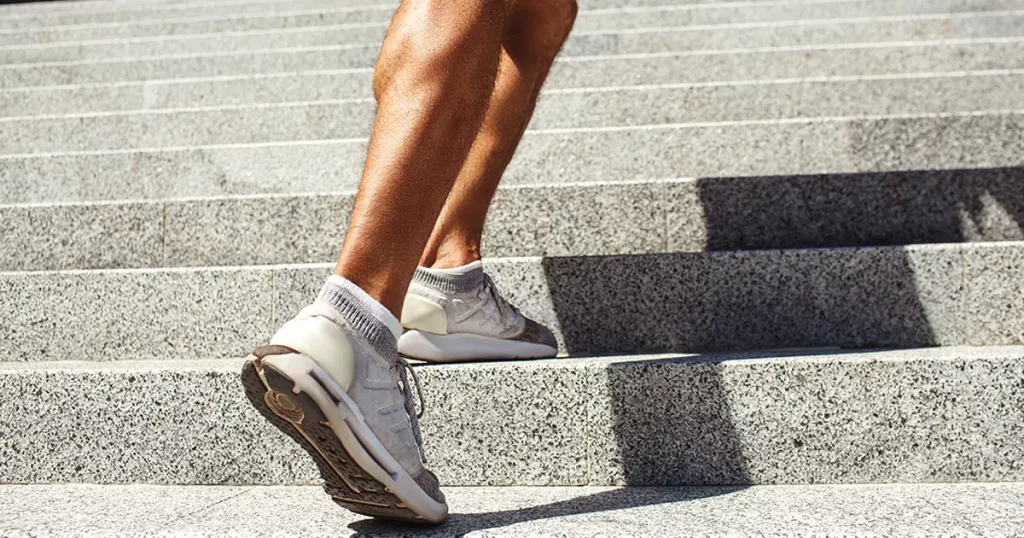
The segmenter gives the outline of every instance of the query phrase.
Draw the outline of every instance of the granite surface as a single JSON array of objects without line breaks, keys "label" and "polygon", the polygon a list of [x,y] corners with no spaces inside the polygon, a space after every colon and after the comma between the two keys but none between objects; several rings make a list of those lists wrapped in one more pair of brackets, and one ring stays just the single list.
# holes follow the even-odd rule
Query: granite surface
[{"label": "granite surface", "polygon": [[[961,246],[896,249],[860,249],[732,252],[727,253],[555,258],[490,266],[495,279],[507,298],[532,317],[551,325],[564,349],[574,352],[594,353],[686,349],[740,349],[831,345],[862,346],[913,346],[964,343],[965,324],[960,311],[965,284],[962,275]],[[1018,343],[1011,339],[988,343]]]},{"label": "granite surface", "polygon": [[[354,198],[352,193],[312,195],[274,195],[171,200],[161,202],[60,204],[0,207],[0,254],[0,270],[32,270],[249,265],[291,263],[325,263],[335,260],[342,244]],[[545,185],[499,189],[489,211],[484,240],[484,255],[491,257],[625,254],[665,251],[666,190],[674,181]]]},{"label": "granite surface", "polygon": [[341,247],[354,200],[354,194],[271,196],[173,201],[166,203],[165,254],[163,266],[244,265],[287,263],[329,262],[336,259]]},{"label": "granite surface", "polygon": [[197,271],[163,270],[132,270],[0,273],[0,303],[3,309],[0,319],[0,353],[8,361],[76,360],[118,360],[148,358],[157,353],[169,357],[240,357],[267,338],[270,331],[272,284],[270,270],[229,268]]},{"label": "granite surface", "polygon": [[[703,124],[631,126],[607,128],[528,131],[504,178],[504,185],[543,184],[684,177],[756,176],[976,168],[1021,166],[1024,149],[1024,138],[1017,136],[1024,128],[1021,113],[993,113],[938,116],[930,115],[851,119],[827,118]],[[365,151],[365,140],[324,141],[30,156],[0,157],[0,199],[3,203],[196,196],[268,192],[287,193],[353,190],[358,184]]]},{"label": "granite surface", "polygon": [[669,250],[723,250],[769,248],[799,248],[1018,240],[1024,239],[1024,191],[1018,187],[1024,182],[1024,167],[1007,167],[817,175],[728,177],[674,182],[668,186],[668,220]]},{"label": "granite surface", "polygon": [[453,512],[449,521],[440,527],[408,527],[376,522],[338,508],[316,487],[0,486],[0,531],[7,535],[48,537],[93,535],[115,537],[138,536],[327,536],[434,537],[647,536],[656,537],[727,536],[785,537],[809,535],[827,537],[858,536],[902,537],[943,536],[1018,536],[1024,526],[1024,488],[1019,484],[955,484],[946,485],[829,486],[726,488],[449,488],[446,492]]},{"label": "granite surface", "polygon": [[142,111],[33,118],[1,122],[11,133],[6,135],[4,154],[41,153],[213,145],[282,142],[309,140],[363,138],[367,136],[373,121],[374,107],[371,99],[311,104],[291,103],[210,109],[163,111]]},{"label": "granite surface", "polygon": [[[248,42],[239,40],[243,45],[268,47],[281,43],[266,35],[274,32],[309,31],[321,26],[337,26],[338,39],[351,42],[367,38],[358,25],[386,24],[393,9],[389,4],[354,6],[342,4],[329,4],[283,11],[275,10],[257,17],[233,17],[229,14],[190,18],[173,11],[161,17],[157,14],[140,14],[120,25],[95,24],[100,17],[86,15],[81,18],[90,22],[58,30],[47,26],[27,27],[6,37],[5,44],[30,50],[47,48],[57,50],[45,56],[13,55],[19,48],[11,47],[11,59],[72,59],[92,54],[108,57],[144,51],[148,53],[179,51],[186,40],[202,42],[215,36],[202,36],[197,40],[192,34],[245,33]],[[935,0],[924,5],[910,0],[888,1],[873,0],[868,2],[782,3],[746,3],[741,10],[717,2],[712,5],[670,4],[643,10],[588,8],[585,1],[573,29],[577,32],[623,29],[646,29],[654,27],[768,22],[793,20],[891,16],[1021,9],[1023,5],[1017,0],[988,1],[983,3],[954,0]],[[65,42],[86,42],[78,56],[67,50],[73,48]],[[206,48],[222,50],[206,41]],[[117,39],[133,39],[128,43]]]},{"label": "granite surface", "polygon": [[[755,83],[706,87],[680,86],[617,89],[601,88],[551,92],[541,98],[530,125],[531,130],[609,128],[624,126],[772,120],[776,119],[969,112],[981,110],[1024,109],[1024,97],[1017,89],[1024,86],[1024,75],[989,74],[970,77],[946,75],[894,79],[887,75],[858,80]],[[370,131],[376,104],[370,99],[306,103],[287,103],[222,106],[218,108],[76,114],[41,118],[0,119],[0,123],[13,130],[2,152],[14,154],[281,142],[364,138]]]},{"label": "granite surface", "polygon": [[[485,265],[505,297],[531,317],[551,327],[564,351],[590,353],[686,350],[728,350],[839,345],[854,347],[968,345],[976,325],[989,328],[984,345],[1023,344],[1012,320],[1020,314],[1017,296],[1020,242],[1008,242],[995,247],[988,243],[869,248],[740,251],[730,252],[489,259]],[[211,358],[239,357],[314,298],[333,264],[220,268],[0,273],[0,360],[31,361],[136,359],[171,351]],[[1008,261],[965,272],[963,260],[981,249],[993,249]]]},{"label": "granite surface", "polygon": [[163,235],[162,222],[164,214],[162,204],[150,202],[135,203],[103,203],[86,205],[0,206],[0,270],[30,270],[158,266],[162,263]]},{"label": "granite surface", "polygon": [[[1024,240],[1024,169],[1019,167],[818,175],[738,177],[520,186],[499,189],[489,212],[483,246],[486,257],[535,256],[568,256],[742,250],[780,248],[815,248]],[[312,195],[255,195],[243,197],[212,197],[158,202],[59,204],[0,207],[0,253],[0,270],[27,270],[240,265],[288,263],[325,263],[335,260],[347,225],[353,197],[350,193]]]},{"label": "granite surface", "polygon": [[[671,485],[1019,481],[1024,479],[1024,447],[1019,426],[1024,417],[1024,351],[1021,347],[952,348],[893,351],[800,350],[704,355],[663,354],[417,367],[427,403],[423,423],[428,463],[445,485]],[[0,481],[13,483],[304,484],[317,480],[311,463],[295,444],[264,421],[247,403],[238,384],[239,360],[165,360],[134,362],[0,363],[0,383],[18,397],[0,401]]]},{"label": "granite surface", "polygon": [[[555,63],[545,85],[546,91],[565,89],[643,84],[718,83],[741,81],[837,76],[859,76],[892,73],[975,71],[1024,68],[1024,41],[1003,41],[868,44],[859,46],[788,48],[710,53],[679,52],[648,57],[568,57]],[[234,76],[103,83],[96,85],[55,86],[0,92],[0,115],[7,116],[185,107],[372,97],[372,68],[354,68],[345,70],[271,73]]]},{"label": "granite surface", "polygon": [[[563,56],[669,52],[687,50],[711,50],[791,46],[816,46],[856,42],[913,41],[955,38],[986,38],[1019,36],[1023,15],[1013,12],[981,12],[970,14],[945,14],[891,19],[866,17],[835,20],[775,22],[721,27],[712,25],[698,26],[652,27],[642,31],[600,30],[579,32],[571,36],[562,51]],[[0,71],[0,88],[79,83],[243,74],[372,66],[376,59],[378,40],[338,44],[338,29],[318,32],[288,32],[287,48],[281,42],[278,49],[256,50],[227,50],[186,55],[163,54],[150,56],[14,64]]]},{"label": "granite surface", "polygon": [[969,323],[967,341],[986,346],[991,342],[1024,341],[1024,316],[1016,311],[1024,302],[1024,256],[1021,251],[996,245],[988,245],[964,253],[965,272],[971,284],[966,292],[964,311]]}]

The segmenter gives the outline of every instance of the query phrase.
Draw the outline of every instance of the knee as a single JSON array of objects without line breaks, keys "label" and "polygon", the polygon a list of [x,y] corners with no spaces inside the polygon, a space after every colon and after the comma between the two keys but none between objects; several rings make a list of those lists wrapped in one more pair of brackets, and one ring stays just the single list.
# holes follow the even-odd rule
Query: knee
[{"label": "knee", "polygon": [[505,45],[510,54],[520,62],[550,64],[558,53],[571,32],[578,13],[578,5],[576,0],[518,0],[509,16]]},{"label": "knee", "polygon": [[403,0],[391,23],[380,52],[374,72],[374,90],[378,98],[396,82],[408,81],[417,84],[443,83],[447,78],[493,76],[486,71],[495,71],[506,10],[502,0]]}]

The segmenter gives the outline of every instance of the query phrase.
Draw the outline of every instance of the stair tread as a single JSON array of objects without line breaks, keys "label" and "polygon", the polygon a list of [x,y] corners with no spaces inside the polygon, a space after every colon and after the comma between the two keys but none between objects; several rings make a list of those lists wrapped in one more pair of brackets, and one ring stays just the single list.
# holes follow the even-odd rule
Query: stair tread
[{"label": "stair tread", "polygon": [[470,487],[445,489],[453,513],[448,523],[438,527],[402,527],[379,522],[337,508],[318,487],[132,486],[0,486],[0,528],[39,537],[78,536],[84,531],[109,537],[182,535],[212,537],[231,536],[407,536],[466,537],[615,536],[833,536],[1016,535],[1024,525],[1024,483],[1002,484],[960,484],[841,486],[764,486],[745,488],[610,488],[584,487],[502,488]]}]

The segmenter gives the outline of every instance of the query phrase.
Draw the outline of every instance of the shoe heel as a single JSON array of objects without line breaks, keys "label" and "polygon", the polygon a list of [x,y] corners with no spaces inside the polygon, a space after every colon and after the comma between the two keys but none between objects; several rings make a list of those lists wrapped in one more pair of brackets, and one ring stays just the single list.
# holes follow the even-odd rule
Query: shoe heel
[{"label": "shoe heel", "polygon": [[412,510],[388,487],[376,480],[355,462],[353,457],[348,453],[332,429],[329,421],[315,401],[300,390],[294,380],[272,365],[263,363],[262,357],[254,355],[248,358],[242,368],[241,379],[248,400],[266,419],[297,443],[313,458],[324,481],[324,489],[337,504],[351,511],[370,516],[424,524],[425,519]]}]

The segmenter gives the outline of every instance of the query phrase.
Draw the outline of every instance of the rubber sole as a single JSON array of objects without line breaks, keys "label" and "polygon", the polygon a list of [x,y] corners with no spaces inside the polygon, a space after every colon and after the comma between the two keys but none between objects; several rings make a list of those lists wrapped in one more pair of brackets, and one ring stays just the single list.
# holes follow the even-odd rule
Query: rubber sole
[{"label": "rubber sole", "polygon": [[398,352],[405,356],[429,362],[446,363],[487,360],[537,359],[555,357],[558,349],[547,345],[515,340],[510,340],[471,334],[435,334],[418,330],[408,330],[398,340]]},{"label": "rubber sole", "polygon": [[[267,364],[262,357],[251,355],[242,367],[241,380],[248,400],[266,419],[300,445],[314,460],[324,481],[323,490],[341,507],[360,514],[408,523],[428,524],[439,523],[438,516],[418,513],[389,486],[373,477],[373,472],[356,463],[360,459],[366,460],[367,454],[363,446],[364,452],[358,457],[349,452],[334,431],[326,414],[312,397],[301,390],[295,380],[272,364]],[[387,473],[382,467],[377,467],[376,474]]]}]

